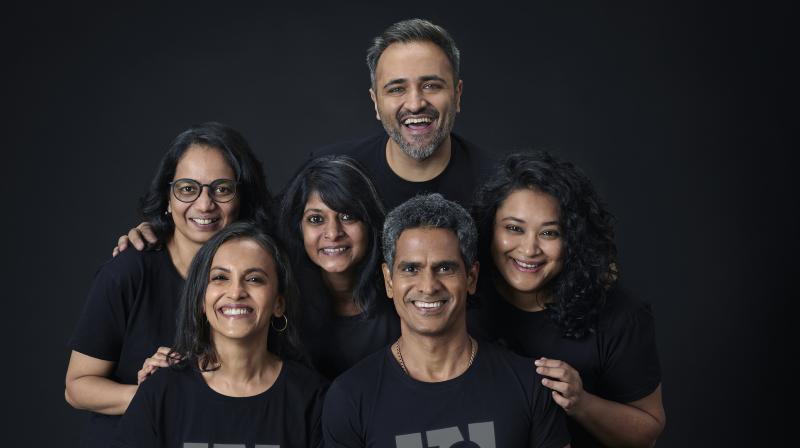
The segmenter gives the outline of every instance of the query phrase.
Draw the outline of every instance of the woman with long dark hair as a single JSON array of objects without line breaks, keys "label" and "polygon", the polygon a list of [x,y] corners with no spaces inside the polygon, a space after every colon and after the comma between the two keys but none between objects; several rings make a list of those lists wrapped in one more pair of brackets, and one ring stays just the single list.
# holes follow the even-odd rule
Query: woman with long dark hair
[{"label": "woman with long dark hair", "polygon": [[223,229],[201,248],[192,262],[180,303],[177,336],[169,357],[176,361],[168,368],[160,369],[139,388],[120,424],[118,438],[118,447],[178,447],[190,442],[213,446],[220,443],[250,446],[310,447],[321,445],[320,421],[322,397],[328,381],[301,363],[295,320],[299,315],[296,287],[288,260],[272,238],[258,226],[248,222],[239,222]]},{"label": "woman with long dark hair", "polygon": [[82,437],[82,446],[109,446],[120,415],[124,413],[138,386],[155,368],[167,365],[166,354],[175,334],[175,318],[179,295],[192,259],[203,244],[219,231],[239,219],[253,220],[268,226],[270,198],[261,165],[243,137],[234,129],[218,123],[205,123],[191,128],[178,135],[162,159],[148,191],[142,200],[141,210],[158,237],[158,243],[146,251],[126,251],[104,264],[96,274],[85,306],[69,344],[72,351],[66,377],[65,398],[73,407],[91,411],[90,421]]},{"label": "woman with long dark hair", "polygon": [[546,378],[543,384],[551,389],[553,398],[568,414],[573,447],[596,446],[651,446],[663,430],[665,419],[661,395],[660,368],[655,345],[653,318],[649,306],[632,298],[620,287],[612,218],[590,182],[574,165],[560,161],[546,153],[509,155],[495,174],[477,192],[473,210],[481,241],[482,272],[479,307],[470,312],[470,323],[474,332],[503,342],[521,355],[536,358],[537,371]]},{"label": "woman with long dark hair", "polygon": [[281,237],[287,246],[296,271],[303,280],[300,287],[304,310],[301,335],[315,367],[328,378],[333,378],[369,354],[385,346],[399,336],[399,322],[395,311],[382,291],[380,235],[385,213],[377,192],[372,182],[358,163],[347,156],[324,156],[309,161],[298,171],[283,193],[280,207]]}]

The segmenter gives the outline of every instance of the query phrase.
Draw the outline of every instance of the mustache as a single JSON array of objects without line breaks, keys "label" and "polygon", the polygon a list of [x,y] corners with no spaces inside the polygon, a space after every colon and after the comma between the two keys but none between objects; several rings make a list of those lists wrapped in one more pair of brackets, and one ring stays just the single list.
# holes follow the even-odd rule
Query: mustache
[{"label": "mustache", "polygon": [[411,116],[422,116],[420,115],[428,116],[435,120],[439,118],[439,114],[438,110],[431,105],[427,105],[426,107],[418,111],[413,112],[407,109],[402,109],[397,112],[396,116],[397,120],[402,122],[406,117]]}]

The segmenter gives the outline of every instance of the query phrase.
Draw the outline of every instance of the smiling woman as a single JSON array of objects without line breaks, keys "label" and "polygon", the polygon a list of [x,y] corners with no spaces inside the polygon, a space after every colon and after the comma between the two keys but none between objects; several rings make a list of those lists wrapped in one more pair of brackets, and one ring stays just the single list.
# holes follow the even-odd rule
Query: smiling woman
[{"label": "smiling woman", "polygon": [[178,298],[191,261],[203,243],[238,219],[249,219],[267,227],[270,198],[261,166],[243,137],[232,128],[216,123],[206,123],[190,128],[179,135],[162,159],[148,192],[142,200],[142,213],[151,223],[159,242],[147,251],[127,250],[105,264],[97,272],[85,306],[69,345],[72,350],[66,377],[65,398],[73,407],[91,411],[91,417],[82,437],[81,446],[108,447],[120,416],[124,413],[139,384],[156,369],[167,365],[166,356],[175,334],[175,316]]},{"label": "smiling woman", "polygon": [[295,325],[289,316],[297,316],[298,299],[294,279],[287,259],[271,237],[253,223],[244,222],[231,225],[218,233],[200,250],[191,265],[185,290],[181,296],[177,337],[169,358],[175,361],[170,368],[161,369],[138,390],[120,424],[116,447],[186,447],[188,442],[205,444],[234,443],[246,446],[314,447],[319,445],[322,398],[327,382],[318,374],[301,364]]},{"label": "smiling woman", "polygon": [[384,217],[384,210],[373,183],[355,160],[345,156],[323,156],[307,162],[296,174],[283,193],[280,210],[281,238],[290,250],[290,256],[298,276],[302,276],[301,292],[304,310],[301,336],[316,368],[328,378],[333,378],[369,354],[390,343],[399,336],[399,323],[396,314],[380,289],[380,231]]},{"label": "smiling woman", "polygon": [[537,370],[556,403],[566,411],[573,447],[618,446],[652,446],[664,428],[665,417],[661,396],[661,373],[656,349],[653,319],[649,306],[629,296],[619,284],[612,218],[590,182],[573,164],[560,161],[546,153],[528,154],[509,155],[491,179],[478,190],[473,211],[480,233],[483,274],[479,288],[481,306],[470,311],[470,332],[491,339],[498,339],[523,356],[536,358]]}]

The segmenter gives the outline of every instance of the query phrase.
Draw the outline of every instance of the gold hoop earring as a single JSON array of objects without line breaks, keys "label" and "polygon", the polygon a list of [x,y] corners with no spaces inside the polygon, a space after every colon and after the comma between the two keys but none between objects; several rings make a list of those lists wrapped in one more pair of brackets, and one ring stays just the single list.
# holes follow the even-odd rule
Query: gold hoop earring
[{"label": "gold hoop earring", "polygon": [[271,321],[271,326],[275,331],[280,333],[285,331],[288,327],[288,318],[286,314],[283,314],[285,315],[280,316],[284,318],[285,322],[282,328],[277,328],[274,324],[275,320],[274,316]]}]

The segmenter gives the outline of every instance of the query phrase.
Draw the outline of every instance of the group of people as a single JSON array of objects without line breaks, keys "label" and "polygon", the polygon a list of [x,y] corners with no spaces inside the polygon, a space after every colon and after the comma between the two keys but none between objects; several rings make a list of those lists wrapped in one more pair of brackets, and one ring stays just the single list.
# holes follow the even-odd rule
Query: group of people
[{"label": "group of people", "polygon": [[665,425],[651,308],[628,295],[620,285],[612,219],[590,182],[574,165],[542,152],[513,154],[499,162],[452,132],[462,93],[459,50],[445,29],[421,19],[396,22],[375,39],[367,54],[375,112],[386,132],[368,139],[330,146],[315,152],[276,197],[269,192],[261,162],[238,131],[216,122],[194,126],[180,134],[164,156],[140,206],[145,221],[120,239],[111,260],[98,270],[69,346],[72,351],[67,370],[65,398],[73,407],[91,411],[82,446],[156,447],[461,447],[653,446]]}]

